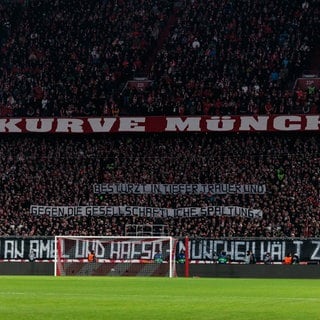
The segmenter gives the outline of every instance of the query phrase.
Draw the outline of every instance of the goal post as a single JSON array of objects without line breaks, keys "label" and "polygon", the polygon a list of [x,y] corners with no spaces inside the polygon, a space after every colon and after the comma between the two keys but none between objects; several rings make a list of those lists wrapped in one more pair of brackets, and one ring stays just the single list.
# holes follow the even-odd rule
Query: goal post
[{"label": "goal post", "polygon": [[[92,276],[96,275],[105,276],[157,276],[172,277],[176,275],[175,271],[176,241],[173,237],[144,237],[132,236],[128,237],[124,236],[119,237],[95,236],[55,236],[55,247],[54,272],[55,276]],[[94,259],[89,258],[91,252],[95,255]]]}]

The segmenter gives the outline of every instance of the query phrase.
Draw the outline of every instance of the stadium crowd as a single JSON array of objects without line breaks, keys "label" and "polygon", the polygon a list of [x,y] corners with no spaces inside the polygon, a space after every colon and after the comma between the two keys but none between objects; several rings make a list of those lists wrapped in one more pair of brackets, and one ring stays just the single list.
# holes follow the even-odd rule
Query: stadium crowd
[{"label": "stadium crowd", "polygon": [[219,115],[242,114],[261,114],[303,112],[302,108],[308,99],[314,110],[319,107],[319,97],[310,96],[303,101],[290,92],[295,78],[302,73],[311,49],[315,44],[319,22],[314,14],[319,15],[319,9],[314,10],[315,2],[284,1],[205,1],[194,1],[183,9],[169,35],[167,43],[159,52],[153,66],[153,77],[158,80],[156,92],[158,101],[154,105],[172,106],[171,112],[178,114],[208,114]]},{"label": "stadium crowd", "polygon": [[[255,1],[218,1],[196,0],[191,1],[147,0],[134,1],[110,0],[75,1],[71,0],[31,0],[27,1],[10,1],[0,4],[1,27],[0,34],[1,57],[0,80],[0,108],[2,116],[72,116],[146,114],[216,114],[255,114],[313,112],[319,111],[319,88],[298,94],[292,91],[294,81],[308,65],[308,60],[313,49],[319,41],[319,10],[317,0]],[[146,77],[153,84],[143,90],[139,87],[126,86],[127,81],[137,77]]]},{"label": "stadium crowd", "polygon": [[0,98],[3,116],[45,116],[102,115],[112,110],[114,115],[117,114],[120,86],[134,76],[141,75],[142,61],[146,61],[154,42],[158,39],[159,30],[167,19],[171,1],[165,0],[124,1],[118,0],[103,1],[99,0],[88,1],[62,0],[55,1],[39,0],[29,0],[24,6],[15,2],[1,6],[0,11],[3,17],[1,58],[2,64],[0,79]]},{"label": "stadium crowd", "polygon": [[[0,117],[52,117],[94,116],[195,114],[202,115],[297,113],[320,112],[318,88],[308,87],[306,92],[292,92],[293,82],[308,65],[308,59],[319,38],[319,11],[317,0],[223,1],[194,0],[188,1],[152,0],[127,1],[119,0],[39,0],[23,1],[0,1]],[[0,236],[73,235],[126,235],[129,225],[164,224],[169,235],[199,237],[311,237],[320,235],[319,210],[319,136],[278,134],[200,135],[99,135],[73,136],[51,135],[8,135],[0,136]],[[30,205],[73,206],[99,205],[106,206],[130,205],[169,208],[219,206],[235,206],[263,210],[263,219],[224,216],[156,219],[135,216],[111,217],[65,217],[35,216],[30,213]],[[102,195],[93,193],[93,183],[188,183],[265,184],[266,194],[190,195]],[[150,85],[143,89],[125,84],[134,77],[150,79]]]},{"label": "stadium crowd", "polygon": [[[71,137],[58,135],[17,137],[10,135],[1,137],[0,151],[4,156],[0,160],[1,179],[0,194],[0,235],[18,235],[25,236],[66,234],[75,235],[127,235],[127,224],[145,225],[163,224],[169,235],[200,237],[294,237],[320,236],[319,212],[319,183],[320,179],[319,162],[319,136],[314,136],[241,134],[228,136],[195,134],[165,135],[131,135]],[[218,216],[204,217],[151,218],[134,216],[81,216],[51,217],[47,215],[36,216],[29,212],[30,205],[69,206],[85,206],[89,205],[116,206],[126,205],[131,206],[171,208],[218,206],[236,206],[262,210],[263,214],[262,219],[254,218]],[[149,194],[95,194],[92,187],[96,183],[122,183],[198,184],[224,183],[231,184],[265,184],[266,194],[228,194],[224,195],[206,194],[195,195]]]}]

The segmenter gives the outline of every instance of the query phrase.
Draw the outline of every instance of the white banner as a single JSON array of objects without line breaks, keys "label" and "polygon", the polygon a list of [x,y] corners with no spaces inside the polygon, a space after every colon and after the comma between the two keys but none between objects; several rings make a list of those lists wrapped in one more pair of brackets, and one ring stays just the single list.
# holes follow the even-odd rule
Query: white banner
[{"label": "white banner", "polygon": [[124,183],[108,184],[105,183],[101,184],[94,184],[93,189],[95,194],[214,194],[264,194],[266,191],[266,186],[257,184],[247,184],[243,185],[235,184],[224,184],[220,183],[212,184],[140,184]]},{"label": "white banner", "polygon": [[236,206],[219,206],[197,207],[190,207],[171,209],[173,208],[138,207],[140,206],[44,206],[32,205],[30,208],[30,213],[37,216],[46,215],[53,217],[80,216],[128,216],[151,217],[193,217],[226,216],[234,217],[237,216],[249,218],[262,218],[262,210],[245,208]]}]

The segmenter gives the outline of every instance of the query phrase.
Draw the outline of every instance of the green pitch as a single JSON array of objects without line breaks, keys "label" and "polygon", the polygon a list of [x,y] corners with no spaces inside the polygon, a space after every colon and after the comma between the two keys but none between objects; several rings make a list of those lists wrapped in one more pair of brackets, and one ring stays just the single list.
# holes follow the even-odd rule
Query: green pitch
[{"label": "green pitch", "polygon": [[5,320],[16,319],[20,320],[53,319],[57,320],[68,319],[76,320],[91,319],[129,320],[158,319],[164,320],[177,319],[204,320],[208,319],[245,320],[263,320],[268,319],[295,320],[320,319],[320,280],[256,279],[248,279],[170,278],[80,277],[61,277],[1,276],[0,281],[0,317]]}]

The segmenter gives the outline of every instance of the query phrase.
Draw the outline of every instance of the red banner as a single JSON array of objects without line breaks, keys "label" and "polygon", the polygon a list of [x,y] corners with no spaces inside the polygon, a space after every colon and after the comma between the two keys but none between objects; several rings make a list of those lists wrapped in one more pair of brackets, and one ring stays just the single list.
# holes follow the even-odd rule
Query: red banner
[{"label": "red banner", "polygon": [[287,132],[310,131],[320,131],[320,115],[262,115],[260,116],[225,116],[221,117],[213,116],[206,116],[170,117],[163,116],[129,117],[109,117],[91,118],[87,117],[67,118],[0,118],[0,133],[121,133],[125,133],[178,132],[218,132],[222,133],[229,132]]}]

